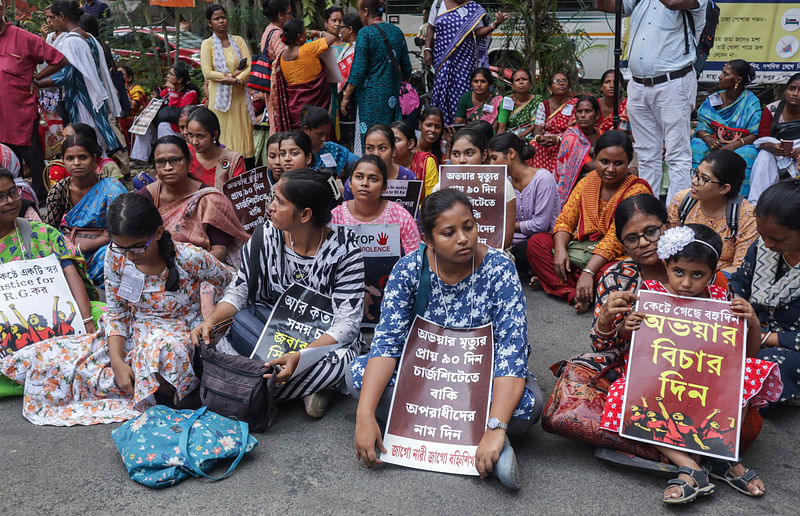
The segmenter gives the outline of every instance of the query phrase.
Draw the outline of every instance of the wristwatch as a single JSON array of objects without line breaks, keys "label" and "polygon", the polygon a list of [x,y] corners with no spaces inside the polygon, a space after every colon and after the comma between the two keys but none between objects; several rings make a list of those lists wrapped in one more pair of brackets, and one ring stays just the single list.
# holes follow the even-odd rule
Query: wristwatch
[{"label": "wristwatch", "polygon": [[508,425],[502,421],[495,417],[490,418],[487,424],[487,429],[492,430],[499,428],[504,430],[508,430]]}]

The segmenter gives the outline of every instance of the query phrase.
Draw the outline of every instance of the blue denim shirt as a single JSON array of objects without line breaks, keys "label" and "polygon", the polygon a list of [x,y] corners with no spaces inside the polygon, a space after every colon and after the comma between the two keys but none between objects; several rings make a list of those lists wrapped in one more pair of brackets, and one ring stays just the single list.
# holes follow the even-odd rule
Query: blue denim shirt
[{"label": "blue denim shirt", "polygon": [[628,45],[628,60],[631,73],[637,77],[653,77],[667,72],[676,71],[694,63],[696,59],[696,48],[695,41],[700,35],[705,24],[705,12],[708,0],[698,0],[698,7],[689,10],[695,24],[694,37],[690,26],[688,27],[689,43],[689,53],[685,52],[684,26],[682,10],[670,10],[659,0],[623,0],[623,14],[630,17]]}]

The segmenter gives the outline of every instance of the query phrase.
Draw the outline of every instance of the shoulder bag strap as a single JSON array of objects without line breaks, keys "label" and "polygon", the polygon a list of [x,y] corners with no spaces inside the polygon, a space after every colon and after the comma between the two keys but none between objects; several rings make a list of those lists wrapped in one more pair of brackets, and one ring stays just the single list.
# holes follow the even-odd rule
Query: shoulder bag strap
[{"label": "shoulder bag strap", "polygon": [[679,221],[681,225],[685,224],[686,219],[696,203],[696,198],[695,200],[688,191],[686,195],[681,202],[678,209],[678,213]]},{"label": "shoulder bag strap", "polygon": [[372,25],[378,30],[383,40],[387,50],[387,52],[393,64],[394,70],[397,76],[397,80],[400,82],[403,82],[403,78],[401,69],[393,51],[389,41],[384,31],[380,28],[378,24]]},{"label": "shoulder bag strap", "polygon": [[32,227],[30,223],[26,218],[18,217],[16,220],[20,233],[21,243],[24,249],[25,259],[32,259],[34,255],[33,256],[31,241],[32,243]]},{"label": "shoulder bag strap", "polygon": [[263,224],[259,224],[256,228],[250,240],[251,244],[248,259],[248,303],[251,307],[256,305],[256,300],[260,273],[259,262],[260,255],[264,247],[264,235]]},{"label": "shoulder bag strap", "polygon": [[419,250],[421,257],[421,262],[420,277],[413,310],[412,315],[412,319],[417,315],[423,315],[428,304],[428,300],[430,292],[431,274],[426,252],[426,244],[420,242],[419,246]]},{"label": "shoulder bag strap", "polygon": [[739,195],[734,199],[729,200],[726,206],[726,223],[730,231],[730,239],[735,239],[738,230],[738,226],[741,204],[743,200],[743,196]]},{"label": "shoulder bag strap", "polygon": [[272,30],[266,35],[268,36],[266,37],[264,46],[261,53],[267,56],[267,49],[272,35],[275,31],[282,30],[277,28]]}]

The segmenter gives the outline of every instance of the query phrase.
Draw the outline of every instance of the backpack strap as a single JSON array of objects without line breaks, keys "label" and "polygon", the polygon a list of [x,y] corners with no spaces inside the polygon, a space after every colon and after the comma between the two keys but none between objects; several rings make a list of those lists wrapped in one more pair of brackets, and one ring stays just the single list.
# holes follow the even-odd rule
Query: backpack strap
[{"label": "backpack strap", "polygon": [[250,247],[248,259],[248,279],[247,283],[248,289],[248,305],[252,306],[256,306],[256,300],[260,275],[259,259],[264,247],[264,228],[263,224],[259,224],[256,228],[250,240]]},{"label": "backpack strap", "polygon": [[430,291],[431,276],[430,269],[427,257],[426,248],[427,247],[425,243],[419,243],[419,250],[421,257],[420,277],[413,309],[412,314],[412,321],[414,316],[418,315],[422,316],[427,308]]},{"label": "backpack strap", "polygon": [[681,202],[678,209],[678,213],[679,221],[681,225],[685,224],[685,221],[691,211],[697,202],[691,195],[688,191],[686,195]]},{"label": "backpack strap", "polygon": [[32,259],[34,255],[32,251],[32,224],[26,219],[18,216],[16,223],[19,230],[25,257],[25,259]]},{"label": "backpack strap", "polygon": [[730,199],[726,206],[726,224],[730,230],[730,239],[735,239],[738,231],[738,225],[741,208],[741,204],[743,200],[743,196],[739,195],[734,199]]}]

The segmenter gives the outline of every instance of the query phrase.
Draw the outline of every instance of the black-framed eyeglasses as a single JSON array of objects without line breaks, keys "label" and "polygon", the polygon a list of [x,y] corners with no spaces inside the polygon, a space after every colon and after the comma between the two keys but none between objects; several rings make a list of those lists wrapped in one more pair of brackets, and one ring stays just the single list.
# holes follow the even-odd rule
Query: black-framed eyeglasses
[{"label": "black-framed eyeglasses", "polygon": [[178,157],[162,158],[155,160],[155,164],[156,168],[161,168],[163,169],[166,165],[168,163],[174,168],[184,160],[183,156]]},{"label": "black-framed eyeglasses", "polygon": [[641,242],[641,238],[644,237],[647,242],[652,243],[657,242],[661,235],[661,229],[664,225],[663,222],[660,226],[647,227],[643,233],[636,234],[636,233],[625,235],[622,239],[622,244],[628,249],[635,249],[639,247]]},{"label": "black-framed eyeglasses", "polygon": [[699,169],[692,169],[691,181],[696,183],[700,186],[704,186],[709,183],[718,184],[722,183],[719,181],[715,181],[700,175]]},{"label": "black-framed eyeglasses", "polygon": [[123,255],[130,253],[136,255],[141,255],[145,254],[148,248],[152,241],[154,235],[152,233],[148,239],[146,243],[142,246],[123,247],[119,245],[112,241],[109,246],[110,249],[113,253]]},{"label": "black-framed eyeglasses", "polygon": [[12,186],[8,191],[4,192],[0,192],[0,205],[3,205],[9,202],[9,200],[17,200],[21,198],[21,189],[17,186]]}]

